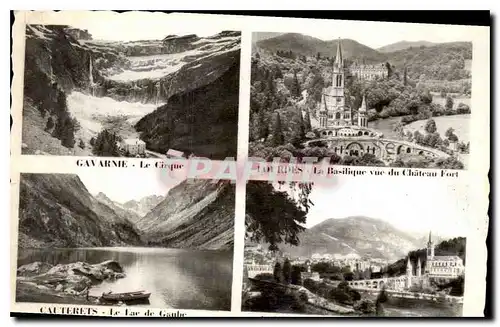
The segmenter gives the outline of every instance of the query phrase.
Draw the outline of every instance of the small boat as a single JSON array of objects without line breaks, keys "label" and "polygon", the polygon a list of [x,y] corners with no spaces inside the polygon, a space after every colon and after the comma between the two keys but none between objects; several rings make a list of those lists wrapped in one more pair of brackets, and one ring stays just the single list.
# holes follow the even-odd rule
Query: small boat
[{"label": "small boat", "polygon": [[149,299],[151,293],[148,293],[145,291],[128,292],[122,293],[112,293],[111,291],[107,293],[103,293],[101,297],[103,300],[110,301],[120,301],[124,302],[128,301],[145,300]]}]

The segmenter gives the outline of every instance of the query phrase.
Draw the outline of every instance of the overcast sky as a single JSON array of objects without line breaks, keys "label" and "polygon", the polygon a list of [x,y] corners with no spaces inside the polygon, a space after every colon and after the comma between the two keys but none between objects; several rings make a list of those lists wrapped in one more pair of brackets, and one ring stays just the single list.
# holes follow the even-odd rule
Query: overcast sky
[{"label": "overcast sky", "polygon": [[401,41],[419,41],[423,40],[437,43],[463,41],[469,42],[473,40],[476,30],[472,29],[468,26],[428,24],[393,23],[389,22],[347,21],[334,20],[335,21],[321,21],[310,24],[302,24],[277,25],[271,29],[265,29],[260,26],[257,28],[262,32],[287,32],[300,33],[324,40],[340,39],[352,39],[358,42],[375,49],[387,45]]},{"label": "overcast sky", "polygon": [[311,227],[327,219],[334,218],[345,218],[351,216],[364,216],[384,220],[402,231],[426,234],[431,230],[437,235],[453,237],[460,236],[466,236],[469,227],[467,222],[468,202],[465,196],[467,186],[454,180],[454,184],[447,184],[444,179],[436,178],[424,178],[414,177],[410,178],[352,177],[338,177],[338,183],[333,187],[324,187],[314,186],[309,198],[314,204],[308,213],[306,227]]},{"label": "overcast sky", "polygon": [[336,27],[328,30],[316,29],[310,33],[306,34],[323,40],[342,39],[351,39],[375,49],[383,46],[401,41],[420,41],[422,40],[439,43],[461,41],[472,41],[469,33],[467,27],[462,26],[444,25],[415,24],[399,23],[373,22],[352,22],[344,21],[340,22],[336,21],[331,24]]},{"label": "overcast sky", "polygon": [[471,41],[477,31],[477,27],[451,25],[353,21],[329,20],[296,20],[290,19],[280,20],[270,17],[249,17],[204,15],[172,14],[141,12],[115,13],[102,11],[75,15],[65,15],[58,23],[65,23],[75,27],[89,30],[94,39],[113,40],[132,40],[163,39],[166,35],[173,34],[179,35],[194,34],[201,36],[207,36],[216,34],[223,30],[240,30],[244,28],[250,28],[256,32],[289,32],[300,33],[326,40],[341,38],[353,39],[372,48],[376,48],[403,40],[412,41],[424,40],[434,42]]},{"label": "overcast sky", "polygon": [[101,191],[112,200],[122,203],[132,200],[138,200],[146,196],[153,195],[164,195],[173,187],[180,182],[167,179],[165,174],[162,174],[163,170],[159,169],[109,169],[102,168],[83,170],[78,175],[91,194],[95,195]]},{"label": "overcast sky", "polygon": [[219,27],[207,24],[200,25],[187,23],[183,24],[179,24],[176,20],[163,13],[157,13],[135,12],[132,16],[128,15],[106,12],[98,12],[93,15],[87,15],[85,19],[73,21],[70,25],[73,27],[87,29],[94,39],[98,40],[121,41],[152,40],[157,40],[162,39],[171,34],[180,35],[195,34],[199,36],[210,36],[218,33],[223,30]]}]

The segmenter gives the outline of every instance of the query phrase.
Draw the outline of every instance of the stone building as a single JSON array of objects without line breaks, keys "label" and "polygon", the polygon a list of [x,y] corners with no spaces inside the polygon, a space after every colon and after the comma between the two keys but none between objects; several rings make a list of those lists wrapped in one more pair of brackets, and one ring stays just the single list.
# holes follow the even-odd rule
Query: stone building
[{"label": "stone building", "polygon": [[359,79],[364,80],[371,80],[387,78],[389,71],[385,63],[376,64],[372,65],[368,65],[353,63],[349,68],[349,73]]},{"label": "stone building", "polygon": [[146,146],[145,142],[139,139],[124,139],[121,144],[121,148],[127,153],[130,155],[144,155]]},{"label": "stone building", "polygon": [[355,114],[349,103],[351,102],[346,93],[345,84],[345,76],[344,61],[342,51],[341,41],[339,40],[337,47],[337,51],[334,63],[332,77],[332,85],[324,90],[319,110],[319,131],[320,137],[381,137],[382,134],[372,129],[368,128],[367,105],[366,97],[363,96],[362,104]]},{"label": "stone building", "polygon": [[427,259],[426,263],[425,272],[430,278],[441,279],[453,279],[458,277],[464,274],[465,268],[463,261],[460,257],[456,256],[434,256],[434,245],[430,231],[427,246]]}]

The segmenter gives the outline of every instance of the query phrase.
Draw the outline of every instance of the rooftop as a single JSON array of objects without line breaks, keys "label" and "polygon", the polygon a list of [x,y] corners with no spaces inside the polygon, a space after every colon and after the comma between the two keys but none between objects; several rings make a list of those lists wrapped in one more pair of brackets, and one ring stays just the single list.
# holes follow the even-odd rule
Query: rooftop
[{"label": "rooftop", "polygon": [[459,256],[434,256],[433,261],[453,261],[462,260]]},{"label": "rooftop", "polygon": [[128,145],[145,145],[145,142],[139,139],[135,138],[133,139],[127,139],[123,140],[123,144],[124,143]]},{"label": "rooftop", "polygon": [[169,155],[174,156],[181,157],[185,154],[182,152],[177,150],[171,149],[169,149],[166,154]]}]

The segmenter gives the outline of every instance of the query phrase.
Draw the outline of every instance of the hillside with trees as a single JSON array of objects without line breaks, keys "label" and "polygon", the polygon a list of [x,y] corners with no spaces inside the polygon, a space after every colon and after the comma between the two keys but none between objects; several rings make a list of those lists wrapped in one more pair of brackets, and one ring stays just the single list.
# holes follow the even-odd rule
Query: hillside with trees
[{"label": "hillside with trees", "polygon": [[[252,58],[251,73],[250,126],[249,134],[250,148],[250,155],[271,160],[277,156],[286,162],[290,157],[300,158],[309,156],[322,158],[329,157],[331,164],[370,166],[386,166],[373,155],[366,154],[362,157],[340,157],[324,145],[319,144],[315,147],[303,148],[302,143],[309,138],[318,138],[312,123],[318,120],[317,114],[324,88],[331,85],[332,63],[331,58],[323,58],[320,54],[310,57],[296,53],[292,50],[278,50],[274,53],[257,50]],[[403,126],[414,121],[428,119],[432,117],[470,112],[470,108],[462,106],[459,110],[433,102],[433,94],[418,81],[411,79],[406,68],[400,71],[395,67],[388,64],[390,68],[390,76],[386,79],[381,79],[370,81],[359,80],[352,76],[346,76],[346,99],[355,116],[361,104],[363,95],[366,95],[368,109],[368,120],[371,121],[393,117],[402,117],[399,129],[403,132]],[[449,163],[427,161],[421,164],[421,168],[430,167],[454,167],[461,166],[453,160]],[[401,133],[400,139],[409,140],[408,136]]]},{"label": "hillside with trees", "polygon": [[466,60],[472,60],[472,42],[454,42],[452,43],[443,43],[432,46],[428,46],[412,47],[397,51],[386,53],[386,60],[399,69],[402,69],[405,65],[408,69],[408,74],[410,78],[417,80],[421,79],[426,80],[444,80],[449,81],[460,80],[470,78],[470,73],[466,68]]}]

